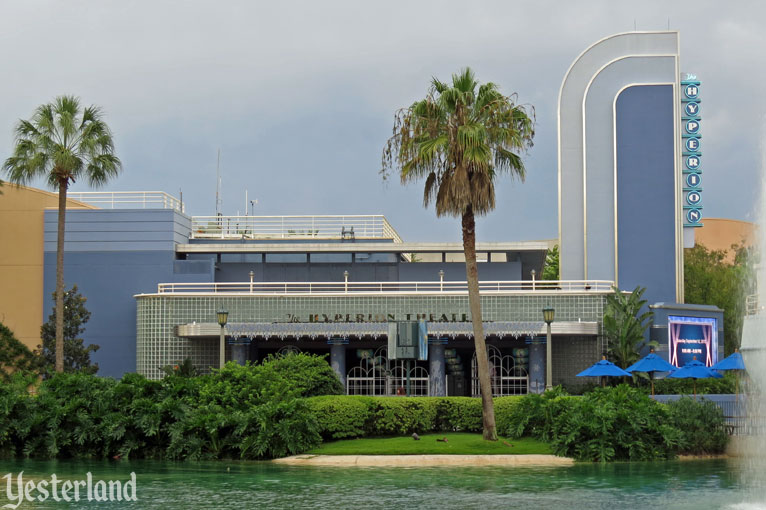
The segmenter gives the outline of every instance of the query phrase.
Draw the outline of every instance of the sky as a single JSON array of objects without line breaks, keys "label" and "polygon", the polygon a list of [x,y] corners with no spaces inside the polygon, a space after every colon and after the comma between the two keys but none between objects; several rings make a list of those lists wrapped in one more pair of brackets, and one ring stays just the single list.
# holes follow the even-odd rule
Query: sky
[{"label": "sky", "polygon": [[[504,94],[518,93],[519,102],[534,107],[536,122],[535,144],[524,157],[528,176],[524,183],[505,178],[496,185],[497,210],[477,221],[477,241],[513,241],[557,238],[557,161],[556,116],[559,87],[570,64],[588,46],[607,35],[634,30],[680,30],[682,72],[695,73],[702,83],[705,164],[703,216],[754,220],[764,160],[766,57],[765,2],[755,1],[502,1],[205,1],[5,1],[0,4],[0,158],[10,155],[15,123],[58,95],[73,94],[104,109],[124,172],[103,189],[111,191],[159,190],[182,196],[191,215],[215,215],[217,153],[220,148],[222,214],[245,214],[245,192],[258,202],[251,211],[257,215],[322,214],[384,214],[406,241],[460,241],[460,222],[454,218],[438,218],[422,205],[422,184],[403,186],[395,179],[384,182],[380,175],[382,149],[392,130],[394,112],[425,96],[432,76],[445,80],[465,66],[473,68],[479,80],[496,82]],[[76,182],[73,191],[88,191],[87,186]]]}]

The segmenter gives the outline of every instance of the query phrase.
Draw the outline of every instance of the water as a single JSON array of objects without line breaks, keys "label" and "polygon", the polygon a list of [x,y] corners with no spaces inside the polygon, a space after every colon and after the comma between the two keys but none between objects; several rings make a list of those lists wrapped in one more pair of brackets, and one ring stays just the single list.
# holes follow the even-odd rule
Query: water
[{"label": "water", "polygon": [[[745,317],[743,325],[741,344],[742,355],[745,363],[747,375],[744,386],[748,405],[748,436],[743,438],[741,449],[744,455],[742,462],[749,467],[742,472],[743,483],[750,486],[754,485],[752,481],[766,479],[766,445],[764,441],[766,433],[766,305],[766,252],[766,179],[766,145],[762,136],[761,195],[757,206],[758,248],[761,258],[760,263],[756,266],[755,285],[758,298],[756,313]],[[766,487],[750,490],[758,500],[766,501]]]},{"label": "water", "polygon": [[[217,462],[201,463],[141,462],[10,461],[0,462],[0,474],[24,472],[24,479],[49,479],[53,472],[60,479],[81,480],[89,470],[95,480],[128,480],[132,471],[136,473],[138,502],[83,503],[67,505],[50,500],[40,503],[23,503],[19,509],[80,508],[159,509],[166,510],[275,508],[279,509],[330,508],[334,510],[368,508],[405,509],[492,509],[496,508],[575,509],[625,509],[648,508],[677,509],[753,509],[766,507],[749,499],[750,489],[742,485],[748,463],[738,459],[715,459],[711,460],[648,463],[577,464],[571,467],[542,468],[524,467],[502,468],[314,468],[274,465],[267,462]],[[7,503],[5,480],[0,480],[0,506]]]}]

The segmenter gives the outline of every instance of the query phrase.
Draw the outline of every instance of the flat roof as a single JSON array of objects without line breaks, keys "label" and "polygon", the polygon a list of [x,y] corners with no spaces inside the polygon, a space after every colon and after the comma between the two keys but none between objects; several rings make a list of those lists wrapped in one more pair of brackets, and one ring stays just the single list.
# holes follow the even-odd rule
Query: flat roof
[{"label": "flat roof", "polygon": [[[176,252],[181,253],[316,253],[322,252],[335,253],[422,253],[463,252],[463,243],[451,243],[427,242],[423,243],[411,242],[394,243],[390,242],[367,242],[357,243],[350,241],[348,242],[314,243],[295,243],[291,242],[271,243],[238,242],[224,243],[189,243],[176,245]],[[520,242],[482,242],[476,243],[476,252],[538,252],[548,250],[553,241],[522,241]]]}]

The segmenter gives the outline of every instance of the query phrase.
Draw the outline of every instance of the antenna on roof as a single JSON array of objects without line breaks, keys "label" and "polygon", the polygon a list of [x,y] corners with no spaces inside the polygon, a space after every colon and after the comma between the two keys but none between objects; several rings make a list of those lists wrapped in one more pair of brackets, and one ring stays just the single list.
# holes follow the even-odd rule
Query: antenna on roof
[{"label": "antenna on roof", "polygon": [[216,171],[217,175],[216,180],[216,205],[215,203],[216,216],[220,216],[220,207],[222,203],[222,199],[220,197],[221,178],[220,175],[220,147],[217,153],[217,167]]}]

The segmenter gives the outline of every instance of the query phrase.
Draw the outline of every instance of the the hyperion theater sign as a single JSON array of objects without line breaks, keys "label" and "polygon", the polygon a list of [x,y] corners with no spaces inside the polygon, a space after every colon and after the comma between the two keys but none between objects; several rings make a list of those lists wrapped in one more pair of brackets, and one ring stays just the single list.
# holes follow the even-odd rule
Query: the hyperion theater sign
[{"label": "the hyperion theater sign", "polygon": [[713,318],[706,318],[675,316],[668,316],[668,324],[670,363],[676,366],[681,367],[695,358],[709,367],[717,362],[718,340],[717,320]]},{"label": "the hyperion theater sign", "polygon": [[683,204],[684,216],[684,227],[702,227],[702,153],[701,147],[702,143],[700,105],[701,101],[700,94],[700,83],[694,75],[687,74],[686,79],[681,81],[681,121],[683,172],[684,177],[683,188],[684,200]]}]

